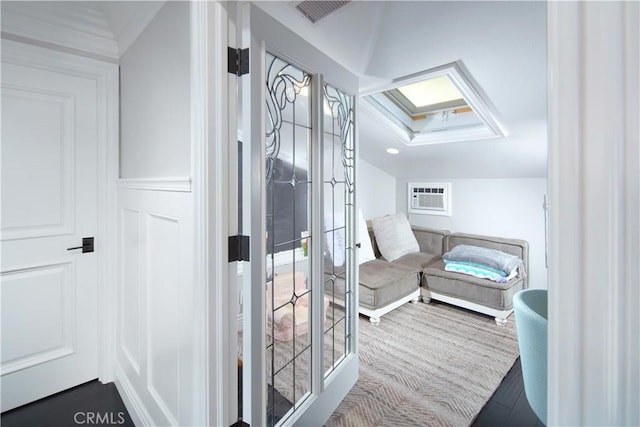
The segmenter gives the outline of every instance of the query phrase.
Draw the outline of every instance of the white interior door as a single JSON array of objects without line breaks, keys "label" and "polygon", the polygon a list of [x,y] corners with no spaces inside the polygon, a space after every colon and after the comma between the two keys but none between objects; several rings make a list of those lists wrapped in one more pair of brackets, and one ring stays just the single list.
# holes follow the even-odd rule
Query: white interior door
[{"label": "white interior door", "polygon": [[357,276],[355,220],[355,107],[358,82],[356,77],[252,4],[242,4],[237,11],[239,46],[249,49],[249,74],[239,78],[240,116],[243,144],[243,232],[251,237],[250,261],[243,264],[243,394],[242,419],[252,425],[322,425],[358,379],[357,343]]},{"label": "white interior door", "polygon": [[98,377],[97,334],[97,252],[83,253],[83,249],[67,250],[82,245],[83,238],[97,236],[97,89],[95,81],[55,70],[56,53],[52,51],[50,59],[51,69],[20,61],[20,44],[11,44],[13,55],[6,55],[8,43],[3,40],[2,68],[1,197],[1,247],[2,251],[1,270],[1,382],[2,412]]}]

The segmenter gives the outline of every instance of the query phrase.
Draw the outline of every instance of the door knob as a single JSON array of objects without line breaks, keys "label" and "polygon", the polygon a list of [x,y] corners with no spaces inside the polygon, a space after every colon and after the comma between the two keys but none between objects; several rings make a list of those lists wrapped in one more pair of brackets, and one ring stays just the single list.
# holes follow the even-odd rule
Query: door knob
[{"label": "door knob", "polygon": [[94,252],[94,237],[87,237],[82,239],[82,246],[67,248],[67,251],[82,249],[82,253]]}]

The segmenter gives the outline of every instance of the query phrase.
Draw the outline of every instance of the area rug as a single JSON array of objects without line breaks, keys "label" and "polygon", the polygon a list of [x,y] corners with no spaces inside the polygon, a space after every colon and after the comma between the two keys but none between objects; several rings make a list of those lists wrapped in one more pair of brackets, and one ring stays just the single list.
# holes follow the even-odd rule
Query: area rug
[{"label": "area rug", "polygon": [[366,317],[360,317],[359,343],[360,365],[359,380],[327,422],[327,427],[338,426],[468,426],[491,396],[518,356],[518,348],[513,314],[505,327],[497,326],[491,317],[436,302],[405,305],[382,317],[380,326],[372,326]]}]

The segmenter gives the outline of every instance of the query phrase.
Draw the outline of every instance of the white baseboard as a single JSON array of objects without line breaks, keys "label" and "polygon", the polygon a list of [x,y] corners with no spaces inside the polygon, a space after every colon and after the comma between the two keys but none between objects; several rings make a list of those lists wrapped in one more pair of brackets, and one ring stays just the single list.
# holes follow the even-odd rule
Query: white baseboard
[{"label": "white baseboard", "polygon": [[151,427],[156,425],[152,418],[139,398],[132,385],[129,381],[120,365],[116,361],[115,368],[115,385],[135,426],[141,427],[146,426]]}]

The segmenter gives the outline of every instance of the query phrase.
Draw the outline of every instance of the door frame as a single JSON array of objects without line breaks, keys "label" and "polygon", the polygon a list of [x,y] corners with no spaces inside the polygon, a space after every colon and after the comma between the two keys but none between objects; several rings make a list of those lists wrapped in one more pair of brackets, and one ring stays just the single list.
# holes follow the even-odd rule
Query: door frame
[{"label": "door frame", "polygon": [[548,316],[548,425],[637,425],[640,415],[638,411],[640,383],[638,364],[640,352],[638,303],[640,299],[638,264],[640,225],[639,215],[640,131],[638,124],[640,86],[638,82],[640,63],[640,4],[635,3],[548,2],[548,96],[549,138],[548,161],[549,225]]},{"label": "door frame", "polygon": [[119,153],[118,139],[119,131],[119,69],[116,64],[97,60],[78,55],[2,38],[2,60],[88,79],[95,81],[97,90],[97,212],[96,252],[100,253],[97,264],[97,288],[98,322],[97,326],[98,344],[98,378],[103,384],[114,380],[114,370],[116,335],[116,303],[117,239],[116,235],[117,225],[116,198],[116,181],[119,171],[118,157]]},{"label": "door frame", "polygon": [[228,286],[229,268],[227,239],[229,235],[228,190],[228,163],[231,138],[228,109],[228,80],[230,76],[227,72],[228,20],[227,9],[229,2],[190,2],[190,39],[191,146],[191,165],[194,214],[194,279],[197,292],[195,299],[200,305],[194,308],[197,317],[194,332],[199,337],[197,341],[199,358],[196,362],[196,369],[201,373],[198,384],[200,400],[193,404],[202,425],[231,425],[237,421],[237,391],[231,388],[237,373],[227,368],[235,362],[236,355],[230,350],[227,340],[235,329],[237,297]]}]

